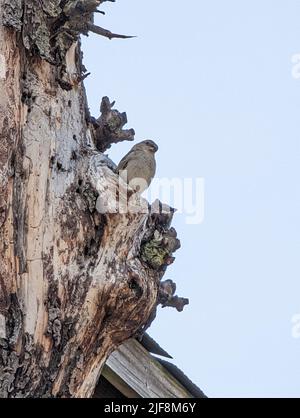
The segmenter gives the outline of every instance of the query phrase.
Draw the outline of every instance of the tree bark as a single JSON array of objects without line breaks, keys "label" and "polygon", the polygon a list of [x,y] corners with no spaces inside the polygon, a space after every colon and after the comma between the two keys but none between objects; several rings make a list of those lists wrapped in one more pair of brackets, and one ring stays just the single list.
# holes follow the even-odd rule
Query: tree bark
[{"label": "tree bark", "polygon": [[[155,309],[160,300],[161,279],[178,245],[174,232],[169,233],[172,214],[157,203],[158,211],[149,211],[148,202],[131,195],[131,211],[123,211],[115,206],[116,196],[130,196],[130,192],[114,172],[112,163],[101,153],[120,138],[132,140],[135,131],[128,131],[122,136],[126,115],[106,108],[107,126],[103,130],[105,115],[95,120],[89,115],[83,83],[85,70],[81,61],[81,53],[78,38],[92,22],[92,13],[101,2],[96,0],[74,1],[0,0],[0,194],[0,397],[91,397],[102,368],[109,354],[123,341],[138,334],[154,316]],[[163,298],[173,300],[173,292]],[[119,125],[114,124],[115,118],[120,120]],[[155,264],[151,259],[155,252]]]}]

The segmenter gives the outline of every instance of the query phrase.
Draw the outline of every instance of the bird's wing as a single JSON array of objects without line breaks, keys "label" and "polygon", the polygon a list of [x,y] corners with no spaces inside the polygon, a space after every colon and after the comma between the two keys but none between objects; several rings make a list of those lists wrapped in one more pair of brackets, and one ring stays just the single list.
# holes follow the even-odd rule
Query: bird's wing
[{"label": "bird's wing", "polygon": [[122,158],[117,167],[117,171],[119,172],[120,171],[125,170],[130,160],[136,158],[136,151],[132,150],[131,150]]}]

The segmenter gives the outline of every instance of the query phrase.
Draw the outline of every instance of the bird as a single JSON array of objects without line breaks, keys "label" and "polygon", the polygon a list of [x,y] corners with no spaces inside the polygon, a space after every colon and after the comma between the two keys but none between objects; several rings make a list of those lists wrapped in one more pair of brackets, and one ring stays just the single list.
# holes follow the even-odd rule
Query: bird
[{"label": "bird", "polygon": [[154,176],[155,176],[156,168],[155,154],[158,150],[157,144],[153,141],[148,139],[134,145],[130,151],[122,158],[117,167],[117,171],[120,177],[136,192],[140,194],[148,188]]}]

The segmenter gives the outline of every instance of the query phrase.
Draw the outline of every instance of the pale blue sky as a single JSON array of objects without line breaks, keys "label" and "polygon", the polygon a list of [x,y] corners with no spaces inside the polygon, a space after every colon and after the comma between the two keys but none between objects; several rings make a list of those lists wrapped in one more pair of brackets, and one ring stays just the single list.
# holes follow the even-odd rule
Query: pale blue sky
[{"label": "pale blue sky", "polygon": [[[130,127],[135,127],[137,141],[149,137],[159,144],[157,177],[205,177],[205,219],[201,225],[186,225],[184,214],[175,216],[174,223],[182,244],[174,265],[169,268],[165,277],[176,281],[179,295],[189,297],[190,304],[183,313],[162,309],[149,332],[174,358],[175,363],[209,396],[300,396],[300,339],[292,338],[291,316],[300,312],[300,194],[299,186],[300,162],[300,81],[292,78],[291,55],[300,52],[300,2],[296,0],[253,0],[249,1],[229,0],[191,0],[187,2],[176,0],[121,0],[105,4],[106,16],[97,15],[97,22],[108,29],[122,33],[138,35],[137,39],[112,41],[92,35],[83,40],[85,64],[92,73],[86,82],[90,107],[93,115],[98,116],[100,98],[105,95],[117,101],[117,109],[127,112]],[[132,143],[123,143],[112,148],[108,155],[116,162],[131,148]]]}]

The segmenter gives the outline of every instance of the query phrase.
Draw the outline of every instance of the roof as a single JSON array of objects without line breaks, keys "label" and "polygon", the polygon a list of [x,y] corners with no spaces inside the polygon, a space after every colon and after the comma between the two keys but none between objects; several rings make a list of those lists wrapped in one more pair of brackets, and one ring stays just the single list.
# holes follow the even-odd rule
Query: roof
[{"label": "roof", "polygon": [[165,360],[156,358],[158,362],[159,361],[182,385],[196,398],[207,398],[207,397],[200,388],[193,383],[177,366]]},{"label": "roof", "polygon": [[108,397],[108,392],[112,397],[143,398],[206,398],[205,394],[176,366],[169,361],[158,357],[172,358],[156,341],[151,338],[149,334],[145,334],[141,341],[134,339],[128,340],[112,353],[102,371],[102,376],[96,389],[94,397]]},{"label": "roof", "polygon": [[149,334],[145,333],[140,341],[140,342],[145,349],[149,352],[153,354],[155,354],[168,358],[172,359],[172,356],[168,354],[165,350],[161,348],[159,344],[153,339],[151,338]]}]

